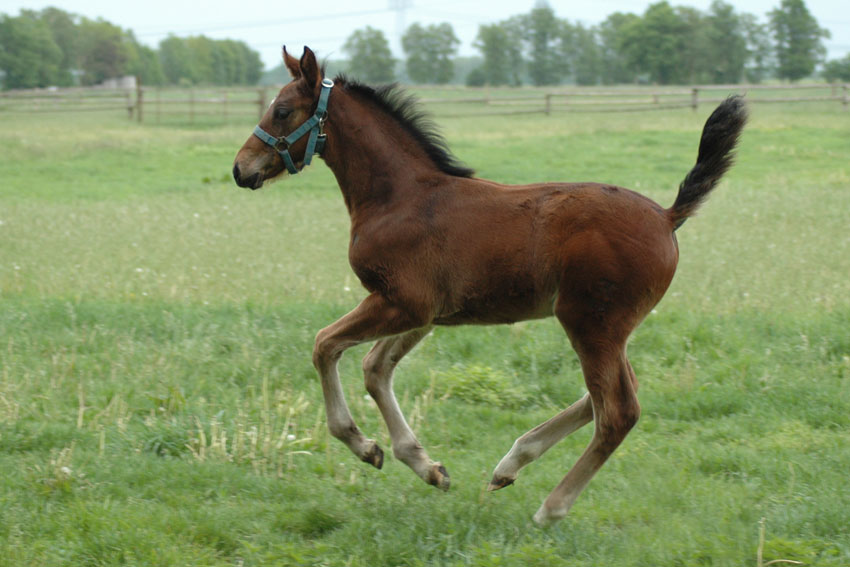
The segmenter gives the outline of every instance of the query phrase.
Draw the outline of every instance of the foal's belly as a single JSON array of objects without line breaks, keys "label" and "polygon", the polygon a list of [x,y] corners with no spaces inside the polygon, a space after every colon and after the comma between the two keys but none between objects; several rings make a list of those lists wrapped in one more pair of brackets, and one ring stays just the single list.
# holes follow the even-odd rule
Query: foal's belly
[{"label": "foal's belly", "polygon": [[554,298],[548,298],[535,296],[513,296],[509,295],[500,297],[477,297],[469,298],[456,309],[449,313],[439,315],[433,320],[434,324],[447,326],[469,324],[487,325],[492,324],[508,324],[526,320],[545,318],[553,314]]}]

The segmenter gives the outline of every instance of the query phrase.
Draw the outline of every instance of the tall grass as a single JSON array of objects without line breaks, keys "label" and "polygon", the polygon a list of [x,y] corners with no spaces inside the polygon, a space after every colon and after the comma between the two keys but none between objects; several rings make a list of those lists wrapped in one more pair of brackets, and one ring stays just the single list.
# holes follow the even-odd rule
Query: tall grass
[{"label": "tall grass", "polygon": [[[298,177],[253,193],[236,189],[227,176],[233,157],[252,125],[185,128],[131,123],[114,117],[11,117],[0,124],[0,529],[0,564],[17,565],[589,565],[745,565],[784,559],[815,565],[850,564],[850,494],[846,489],[850,419],[850,236],[847,232],[850,116],[828,105],[755,107],[736,165],[702,212],[679,231],[681,265],[668,295],[634,336],[629,352],[641,383],[642,420],[581,497],[569,517],[551,530],[533,528],[529,517],[585,446],[591,431],[580,430],[523,472],[515,486],[492,495],[483,491],[493,467],[517,436],[583,395],[581,372],[562,331],[551,319],[502,327],[439,329],[400,364],[396,392],[422,443],[452,472],[452,491],[438,494],[389,456],[382,472],[362,464],[326,433],[321,395],[309,357],[315,332],[352,308],[364,294],[347,265],[347,217],[332,175],[320,162]],[[647,114],[457,119],[441,124],[456,154],[488,178],[509,182],[589,180],[623,184],[668,205],[693,159],[706,110]],[[362,386],[359,365],[365,346],[346,354],[341,367],[346,394],[360,427],[388,447],[387,433]]]}]

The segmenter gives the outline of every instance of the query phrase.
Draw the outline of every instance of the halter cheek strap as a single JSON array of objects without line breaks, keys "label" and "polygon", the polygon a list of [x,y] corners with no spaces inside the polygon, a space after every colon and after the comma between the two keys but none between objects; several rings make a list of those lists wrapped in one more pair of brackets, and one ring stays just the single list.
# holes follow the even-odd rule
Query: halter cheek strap
[{"label": "halter cheek strap", "polygon": [[302,168],[310,165],[314,154],[322,155],[327,137],[322,130],[327,117],[327,106],[330,92],[334,85],[331,79],[326,78],[321,81],[322,87],[316,111],[312,116],[294,131],[287,136],[279,138],[273,136],[262,129],[259,125],[255,127],[253,134],[262,141],[276,150],[282,159],[289,173],[296,174],[300,171],[296,166],[289,152],[289,147],[309,132],[307,146],[303,160]]}]

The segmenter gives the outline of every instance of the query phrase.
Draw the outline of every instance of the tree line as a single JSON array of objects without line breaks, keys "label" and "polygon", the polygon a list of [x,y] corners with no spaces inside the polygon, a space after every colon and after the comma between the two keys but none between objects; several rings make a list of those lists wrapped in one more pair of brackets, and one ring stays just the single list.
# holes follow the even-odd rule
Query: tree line
[{"label": "tree line", "polygon": [[17,16],[0,15],[0,79],[5,89],[98,84],[109,78],[134,75],[147,85],[207,84],[214,85],[257,84],[264,69],[259,54],[240,41],[210,39],[203,36],[183,38],[169,36],[155,49],[140,44],[131,32],[101,19],[93,20],[51,7],[40,11],[24,10]]},{"label": "tree line", "polygon": [[[793,81],[811,76],[822,62],[821,76],[830,81],[850,81],[850,55],[824,63],[823,39],[828,36],[808,10],[803,0],[784,0],[761,21],[752,14],[739,12],[722,0],[715,0],[706,12],[661,1],[649,6],[642,15],[616,12],[597,25],[589,26],[559,18],[545,0],[540,0],[530,12],[480,27],[473,46],[481,53],[470,70],[463,70],[468,85],[626,84],[640,82],[663,84],[760,82],[770,77]],[[168,36],[154,49],[140,44],[132,33],[101,19],[91,20],[53,7],[38,11],[24,10],[16,17],[0,14],[0,82],[5,89],[98,84],[108,78],[135,74],[146,85],[254,85],[264,72],[259,54],[240,41]],[[450,23],[427,25],[416,23],[407,28],[401,40],[404,53],[403,76],[414,83],[443,84],[456,81],[459,41]],[[397,63],[384,32],[370,27],[354,31],[344,44],[347,71],[366,82],[390,82],[398,79]],[[277,80],[285,80],[285,73],[271,72]]]},{"label": "tree line", "polygon": [[[826,54],[822,39],[829,37],[828,31],[821,28],[802,0],[782,0],[762,24],[753,14],[738,12],[728,3],[717,0],[704,12],[692,7],[671,5],[666,0],[650,5],[642,15],[615,12],[598,25],[589,26],[559,18],[545,0],[540,0],[531,11],[500,22],[480,26],[474,45],[481,55],[482,63],[466,76],[468,85],[549,85],[571,82],[582,85],[637,83],[674,84],[760,82],[770,77],[793,81],[811,76]],[[449,82],[453,75],[453,60],[459,44],[450,24],[427,25],[413,24],[402,37],[407,76],[414,82],[439,84]],[[381,31],[368,27],[351,34],[343,48],[350,60],[349,71],[369,82],[394,81],[394,62],[387,39]],[[822,75],[829,80],[850,80],[850,59],[849,55],[843,59],[827,62]]]}]

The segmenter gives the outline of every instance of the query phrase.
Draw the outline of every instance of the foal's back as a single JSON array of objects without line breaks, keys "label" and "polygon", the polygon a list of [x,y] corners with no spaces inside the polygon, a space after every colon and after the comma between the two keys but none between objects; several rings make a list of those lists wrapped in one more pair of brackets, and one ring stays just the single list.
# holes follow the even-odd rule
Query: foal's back
[{"label": "foal's back", "polygon": [[[597,183],[545,184],[507,186],[480,179],[455,180],[423,197],[434,210],[428,235],[440,260],[442,304],[435,320],[436,324],[501,323],[551,315],[556,303],[565,293],[595,303],[595,313],[600,313],[597,297],[602,289],[609,297],[605,308],[610,311],[621,301],[644,311],[660,299],[669,284],[675,270],[678,253],[671,222],[666,210],[644,196],[626,189]],[[425,269],[421,263],[414,269]]]}]

